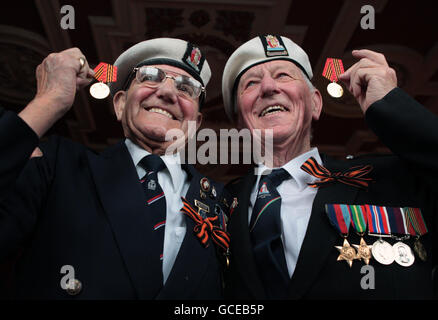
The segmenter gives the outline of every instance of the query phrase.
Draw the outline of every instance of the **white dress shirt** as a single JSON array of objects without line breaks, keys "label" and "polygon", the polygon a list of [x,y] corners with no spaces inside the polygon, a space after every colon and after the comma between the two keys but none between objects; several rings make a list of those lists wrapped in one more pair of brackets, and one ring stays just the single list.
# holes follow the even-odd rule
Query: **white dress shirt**
[{"label": "white dress shirt", "polygon": [[[307,183],[313,183],[319,179],[310,175],[300,168],[303,163],[312,156],[320,165],[322,162],[317,148],[312,148],[311,150],[293,159],[282,167],[291,175],[292,179],[283,181],[277,188],[281,198],[282,239],[289,275],[291,278],[294,272],[311,213],[313,202],[317,192],[317,189],[308,186]],[[258,166],[258,175],[256,183],[253,188],[251,194],[250,201],[248,222],[250,222],[252,212],[256,199],[258,190],[258,186],[262,173],[272,170],[262,164]]]},{"label": "white dress shirt", "polygon": [[[165,194],[166,206],[166,219],[163,254],[163,282],[165,283],[173,266],[186,232],[186,225],[184,217],[180,210],[183,206],[181,195],[185,196],[190,185],[187,173],[181,167],[179,160],[179,155],[165,155],[160,157],[165,164],[166,168],[158,172],[158,181]],[[151,153],[141,148],[126,138],[125,143],[135,165],[139,179],[143,178],[146,173],[139,163],[143,158]]]}]

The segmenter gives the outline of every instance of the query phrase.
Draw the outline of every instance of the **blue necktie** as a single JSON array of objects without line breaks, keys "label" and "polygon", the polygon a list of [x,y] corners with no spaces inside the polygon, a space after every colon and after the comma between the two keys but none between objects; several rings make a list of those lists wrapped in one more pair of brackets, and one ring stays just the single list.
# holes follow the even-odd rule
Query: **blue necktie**
[{"label": "blue necktie", "polygon": [[155,288],[157,293],[162,288],[163,282],[162,265],[163,255],[164,233],[166,221],[166,202],[164,193],[158,182],[158,178],[157,173],[166,167],[163,161],[159,156],[153,154],[145,157],[139,163],[141,167],[145,169],[146,173],[144,177],[140,181],[144,190],[146,198],[146,214],[152,215],[150,230],[144,232],[152,232],[152,243],[148,244],[151,249],[152,255],[150,258],[150,270],[145,270],[145,272],[150,272],[155,276],[151,277],[155,280],[150,285]]},{"label": "blue necktie", "polygon": [[281,237],[281,218],[280,214],[281,204],[281,198],[276,188],[285,180],[291,177],[287,171],[283,169],[275,169],[268,175],[264,175],[260,181],[258,188],[258,193],[251,217],[250,226],[250,231],[254,254],[258,270],[268,298],[273,299],[280,299],[285,298],[290,278],[289,278],[287,266],[284,254],[284,250]]}]

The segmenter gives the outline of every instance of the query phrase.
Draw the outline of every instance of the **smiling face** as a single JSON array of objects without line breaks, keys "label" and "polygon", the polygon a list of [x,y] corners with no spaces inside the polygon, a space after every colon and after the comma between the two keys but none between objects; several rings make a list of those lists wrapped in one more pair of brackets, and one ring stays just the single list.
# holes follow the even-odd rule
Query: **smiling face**
[{"label": "smiling face", "polygon": [[238,124],[251,130],[260,129],[263,133],[264,129],[273,129],[274,149],[278,147],[297,150],[298,155],[310,149],[310,132],[312,120],[318,120],[321,111],[322,101],[319,91],[315,89],[310,89],[300,69],[293,62],[282,60],[274,60],[254,66],[244,73],[240,79],[237,89],[237,101],[239,112]]},{"label": "smiling face", "polygon": [[[139,83],[135,77],[127,91],[120,91],[115,94],[113,101],[117,119],[122,122],[125,137],[129,138],[138,145],[148,151],[159,154],[163,154],[168,146],[174,142],[165,140],[166,133],[172,129],[177,129],[182,131],[187,139],[189,121],[196,121],[196,129],[200,127],[202,117],[199,111],[199,97],[194,100],[186,96],[180,95],[175,87],[172,79],[168,78],[156,88],[147,87],[144,83]],[[184,75],[191,77],[187,72],[179,68],[167,65],[154,65],[154,67],[164,70],[170,76]]]}]

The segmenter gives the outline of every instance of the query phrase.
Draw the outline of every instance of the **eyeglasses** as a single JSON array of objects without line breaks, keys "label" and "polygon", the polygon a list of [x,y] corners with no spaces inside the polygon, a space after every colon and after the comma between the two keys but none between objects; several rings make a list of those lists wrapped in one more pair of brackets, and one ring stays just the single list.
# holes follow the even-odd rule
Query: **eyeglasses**
[{"label": "eyeglasses", "polygon": [[139,83],[142,83],[149,87],[154,88],[158,87],[162,83],[168,78],[173,79],[174,86],[177,90],[179,96],[187,97],[193,99],[198,98],[201,94],[205,92],[205,89],[200,82],[190,77],[183,75],[172,76],[167,74],[164,70],[155,67],[145,66],[140,66],[142,67],[132,69],[136,74],[136,78]]}]

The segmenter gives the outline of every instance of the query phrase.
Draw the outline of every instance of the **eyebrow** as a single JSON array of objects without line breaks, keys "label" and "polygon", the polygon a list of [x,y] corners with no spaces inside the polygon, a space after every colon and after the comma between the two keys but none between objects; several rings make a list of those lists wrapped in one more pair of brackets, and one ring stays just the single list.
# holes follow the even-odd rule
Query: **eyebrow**
[{"label": "eyebrow", "polygon": [[[260,68],[259,70],[248,70],[240,79],[245,81],[247,78],[254,77],[263,77],[263,72]],[[269,67],[268,71],[271,72],[275,72],[279,70],[280,69],[284,69],[290,72],[294,75],[299,75],[299,73],[297,73],[297,71],[292,68],[288,68],[281,65],[277,65],[275,66]]]}]

